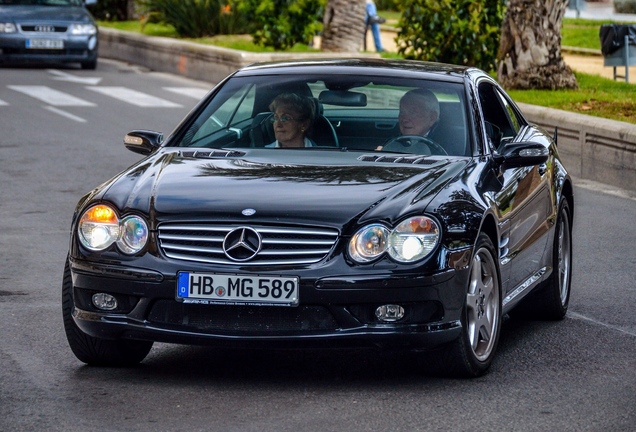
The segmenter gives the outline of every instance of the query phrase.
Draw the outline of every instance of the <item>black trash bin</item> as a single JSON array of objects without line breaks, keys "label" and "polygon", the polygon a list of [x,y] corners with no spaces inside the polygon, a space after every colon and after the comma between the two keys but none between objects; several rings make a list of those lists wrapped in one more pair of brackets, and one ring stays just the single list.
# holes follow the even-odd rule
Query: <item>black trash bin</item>
[{"label": "black trash bin", "polygon": [[[600,37],[601,49],[604,59],[604,66],[614,66],[614,79],[620,78],[624,78],[626,82],[629,82],[629,66],[636,66],[636,25],[605,24],[601,26],[599,36]],[[625,76],[617,75],[616,67],[625,67]]]}]

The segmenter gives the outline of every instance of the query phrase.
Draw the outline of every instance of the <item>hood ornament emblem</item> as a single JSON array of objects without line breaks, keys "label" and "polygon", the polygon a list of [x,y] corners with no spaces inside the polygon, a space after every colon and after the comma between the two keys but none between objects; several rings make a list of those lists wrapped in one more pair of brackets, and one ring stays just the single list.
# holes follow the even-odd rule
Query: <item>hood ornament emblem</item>
[{"label": "hood ornament emblem", "polygon": [[256,212],[256,210],[251,208],[247,208],[243,210],[242,211],[241,213],[245,216],[251,216],[255,214]]}]

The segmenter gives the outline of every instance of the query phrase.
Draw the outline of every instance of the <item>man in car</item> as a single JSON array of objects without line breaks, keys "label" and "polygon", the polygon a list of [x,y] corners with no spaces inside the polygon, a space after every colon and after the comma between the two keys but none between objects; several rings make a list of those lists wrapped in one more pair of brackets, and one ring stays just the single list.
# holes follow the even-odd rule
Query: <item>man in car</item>
[{"label": "man in car", "polygon": [[[406,135],[426,137],[439,118],[440,109],[438,99],[430,90],[418,88],[411,90],[404,94],[400,100],[400,109],[398,118],[400,131],[401,135],[406,136]],[[386,146],[380,146],[375,150],[396,151],[403,150],[393,145],[389,148]]]},{"label": "man in car", "polygon": [[416,135],[426,137],[431,129],[438,122],[440,110],[439,103],[435,95],[429,90],[417,88],[408,92],[400,99],[399,124],[401,135]]}]

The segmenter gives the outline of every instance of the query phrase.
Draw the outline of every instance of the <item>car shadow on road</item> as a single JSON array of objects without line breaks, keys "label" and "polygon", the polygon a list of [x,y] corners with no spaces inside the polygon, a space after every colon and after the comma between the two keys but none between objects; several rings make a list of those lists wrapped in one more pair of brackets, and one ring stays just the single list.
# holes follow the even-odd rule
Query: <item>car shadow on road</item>
[{"label": "car shadow on road", "polygon": [[[165,344],[155,344],[152,351],[143,363],[133,368],[110,368],[82,367],[77,372],[77,376],[95,378],[101,376],[110,380],[121,380],[123,384],[132,381],[148,381],[195,386],[201,384],[228,387],[239,385],[279,388],[283,386],[296,387],[300,384],[321,389],[353,386],[378,388],[399,385],[433,386],[465,381],[448,379],[432,371],[421,357],[405,351],[385,351],[373,349],[309,350],[237,349]],[[528,353],[532,353],[531,358],[550,356],[549,352],[537,352],[538,340],[549,338],[559,323],[551,322],[512,320],[504,322],[497,355],[489,373],[475,380],[496,380],[499,375],[508,373],[511,368],[528,362]],[[547,359],[539,362],[551,362]]]}]

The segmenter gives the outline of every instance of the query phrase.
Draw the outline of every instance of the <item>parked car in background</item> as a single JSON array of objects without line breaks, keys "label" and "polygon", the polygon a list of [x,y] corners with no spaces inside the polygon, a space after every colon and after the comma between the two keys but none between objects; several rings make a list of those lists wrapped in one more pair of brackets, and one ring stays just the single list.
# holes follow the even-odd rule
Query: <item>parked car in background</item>
[{"label": "parked car in background", "polygon": [[27,63],[79,63],[83,69],[96,69],[98,57],[98,27],[85,5],[97,3],[95,0],[28,0],[0,0],[0,63],[22,64]]},{"label": "parked car in background", "polygon": [[[241,68],[215,87],[164,141],[161,132],[134,130],[123,139],[128,149],[146,156],[133,166],[82,196],[74,213],[62,291],[64,324],[71,349],[81,361],[95,365],[128,365],[143,361],[155,341],[185,344],[208,344],[224,347],[370,347],[411,350],[428,358],[422,366],[454,376],[476,377],[487,371],[495,355],[504,315],[522,309],[536,317],[562,319],[568,308],[571,284],[573,199],[572,181],[560,159],[554,138],[528,121],[507,94],[488,74],[474,68],[402,60],[350,59],[270,62]],[[404,94],[423,93],[439,112],[434,126],[424,135],[402,135],[400,124],[411,121],[420,107],[400,110]],[[270,103],[283,93],[286,99],[312,103],[312,125],[305,115],[279,111]],[[283,130],[307,133],[303,146],[288,149],[280,145]]]}]

